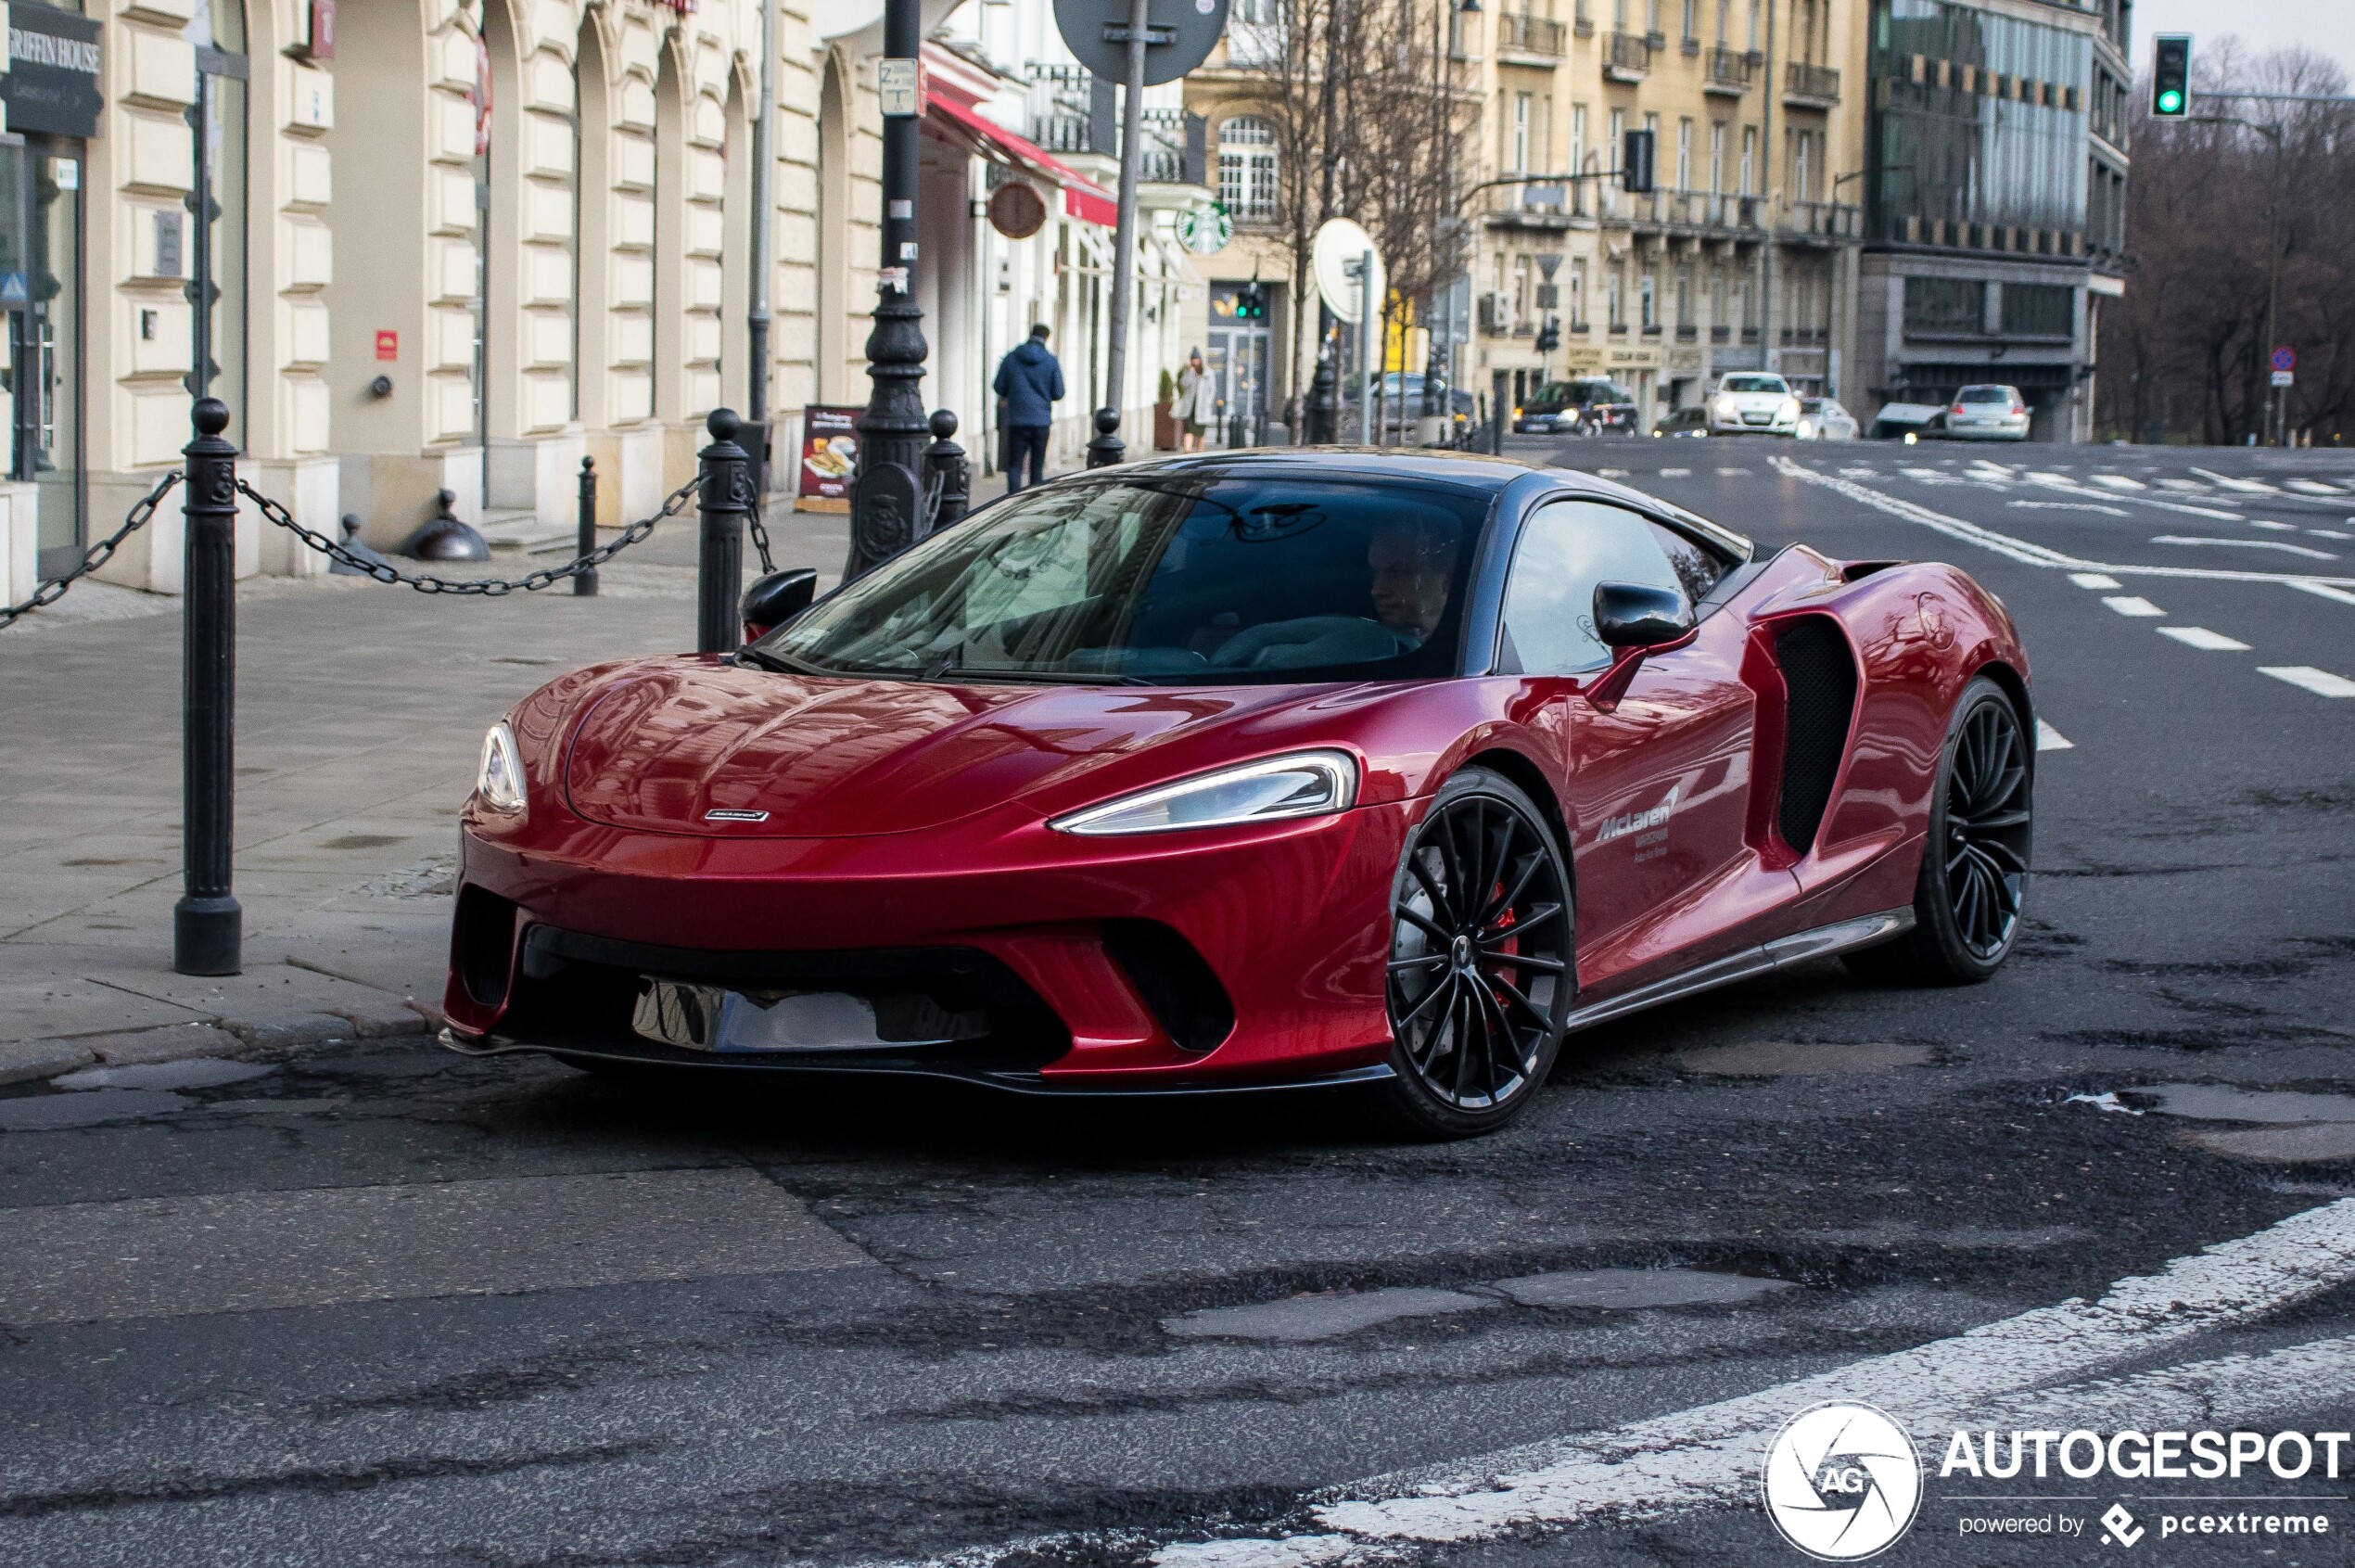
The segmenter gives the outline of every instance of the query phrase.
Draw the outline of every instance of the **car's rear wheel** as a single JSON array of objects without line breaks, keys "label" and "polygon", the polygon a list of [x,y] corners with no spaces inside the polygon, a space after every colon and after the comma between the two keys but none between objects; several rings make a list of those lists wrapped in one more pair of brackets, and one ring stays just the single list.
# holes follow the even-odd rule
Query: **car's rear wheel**
[{"label": "car's rear wheel", "polygon": [[1452,1139],[1491,1131],[1517,1115],[1545,1079],[1559,1049],[1574,983],[1572,904],[1563,856],[1544,816],[1524,792],[1500,774],[1472,767],[1448,780],[1414,832],[1394,882],[1387,983],[1394,1078],[1383,1087],[1392,1118],[1418,1136]]},{"label": "car's rear wheel", "polygon": [[1895,941],[1848,956],[1851,967],[1870,977],[1947,984],[1975,983],[1992,977],[2018,939],[2031,848],[2033,757],[2026,723],[2008,693],[1989,677],[1979,676],[1967,686],[1956,707],[1941,754],[1914,906],[1916,927]]}]

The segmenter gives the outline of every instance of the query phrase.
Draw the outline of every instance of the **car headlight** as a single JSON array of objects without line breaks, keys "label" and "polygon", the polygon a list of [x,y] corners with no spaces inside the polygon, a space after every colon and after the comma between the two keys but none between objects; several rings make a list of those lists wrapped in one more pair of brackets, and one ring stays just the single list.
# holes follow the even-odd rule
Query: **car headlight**
[{"label": "car headlight", "polygon": [[1788,399],[1779,407],[1779,418],[1789,421],[1795,421],[1800,417],[1801,411],[1801,403],[1795,399]]},{"label": "car headlight", "polygon": [[521,815],[527,809],[525,776],[517,743],[510,726],[503,720],[491,726],[484,739],[476,787],[477,797],[487,809],[499,812]]},{"label": "car headlight", "polygon": [[1049,827],[1079,835],[1124,835],[1271,822],[1340,812],[1354,805],[1358,781],[1357,763],[1346,752],[1318,750],[1279,757],[1222,770],[1116,799],[1050,821]]},{"label": "car headlight", "polygon": [[1713,412],[1716,418],[1723,420],[1732,420],[1738,417],[1738,407],[1731,398],[1721,398],[1714,405]]}]

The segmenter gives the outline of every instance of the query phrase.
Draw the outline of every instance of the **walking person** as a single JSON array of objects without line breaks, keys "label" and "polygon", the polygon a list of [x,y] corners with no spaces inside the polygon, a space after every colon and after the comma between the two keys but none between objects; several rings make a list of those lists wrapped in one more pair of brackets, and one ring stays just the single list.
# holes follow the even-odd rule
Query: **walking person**
[{"label": "walking person", "polygon": [[1216,413],[1216,389],[1206,373],[1200,349],[1190,351],[1188,365],[1180,372],[1172,414],[1181,424],[1181,451],[1197,453],[1203,450],[1205,432]]},{"label": "walking person", "polygon": [[1023,469],[1026,458],[1030,468],[1029,485],[1043,483],[1053,403],[1066,396],[1060,363],[1047,347],[1050,327],[1040,323],[1032,327],[1027,340],[1002,358],[992,387],[1004,402],[1004,424],[1007,439],[1007,494],[1024,489]]}]

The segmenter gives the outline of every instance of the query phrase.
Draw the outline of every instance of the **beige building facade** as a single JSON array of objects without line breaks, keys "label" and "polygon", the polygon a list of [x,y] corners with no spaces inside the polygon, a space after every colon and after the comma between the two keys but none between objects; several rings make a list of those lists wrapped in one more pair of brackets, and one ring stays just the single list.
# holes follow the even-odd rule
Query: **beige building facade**
[{"label": "beige building facade", "polygon": [[[10,8],[16,57],[0,86],[0,292],[9,333],[8,460],[0,489],[0,599],[17,599],[110,533],[187,441],[198,267],[210,270],[210,392],[228,402],[244,475],[322,532],[352,516],[368,543],[396,546],[452,491],[456,513],[496,537],[539,538],[572,525],[581,459],[594,459],[604,522],[643,515],[691,474],[707,410],[747,403],[753,137],[761,17],[757,0],[134,0],[86,15],[22,1]],[[778,0],[769,395],[775,420],[774,485],[790,489],[803,405],[866,401],[863,347],[873,303],[879,219],[881,0]],[[104,569],[110,580],[166,593],[180,587],[181,518],[169,506]],[[249,516],[240,527],[239,571],[311,574],[325,563]],[[200,236],[191,200],[208,177],[218,213]]]},{"label": "beige building facade", "polygon": [[[1461,381],[1486,389],[1500,372],[1514,389],[1568,376],[1607,376],[1635,392],[1645,426],[1671,409],[1696,403],[1727,370],[1773,370],[1807,391],[1842,394],[1852,344],[1866,106],[1859,92],[1867,6],[1864,0],[1509,0],[1486,13],[1458,14],[1456,54],[1484,102],[1475,182],[1524,176],[1585,175],[1501,185],[1475,198],[1471,265],[1478,324]],[[1653,133],[1653,193],[1627,194],[1617,175],[1627,132]],[[1549,320],[1559,335],[1553,352],[1537,348]]]}]

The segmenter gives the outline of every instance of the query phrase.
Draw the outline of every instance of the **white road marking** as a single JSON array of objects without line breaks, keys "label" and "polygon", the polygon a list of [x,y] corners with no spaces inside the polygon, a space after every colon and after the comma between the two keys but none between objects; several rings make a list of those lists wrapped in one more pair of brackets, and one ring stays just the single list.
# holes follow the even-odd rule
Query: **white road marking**
[{"label": "white road marking", "polygon": [[2118,590],[2121,585],[2118,580],[2106,574],[2091,572],[2077,572],[2070,574],[2071,582],[2081,588],[2091,590]]},{"label": "white road marking", "polygon": [[2037,737],[2036,751],[2042,752],[2075,749],[2075,744],[2068,739],[2049,723],[2039,718],[2037,721]]},{"label": "white road marking", "polygon": [[2316,528],[2305,529],[2310,535],[2341,541],[2355,540],[2355,535],[2339,529]]},{"label": "white road marking", "polygon": [[2146,599],[2139,596],[2114,596],[2105,598],[2102,602],[2117,613],[2132,618],[2161,618],[2166,612]]},{"label": "white road marking", "polygon": [[2267,519],[2247,519],[2249,526],[2269,530],[2281,531],[2296,531],[2296,525]]},{"label": "white road marking", "polygon": [[2355,1345],[2342,1338],[2142,1372],[2089,1386],[2083,1381],[2209,1332],[2256,1320],[2355,1279],[2355,1200],[2342,1200],[2116,1284],[2095,1304],[2073,1299],[1917,1347],[1681,1412],[1348,1485],[1313,1510],[1323,1535],[1173,1545],[1152,1559],[1163,1568],[1260,1568],[1332,1562],[1348,1548],[1487,1540],[1524,1527],[1663,1515],[1753,1499],[1761,1454],[1778,1427],[1805,1407],[1834,1397],[1871,1402],[1914,1431],[1935,1432],[1983,1412],[2023,1409],[2069,1411],[2069,1427],[2107,1424],[2074,1413],[2092,1403],[2147,1429],[2140,1398],[2154,1395],[2170,1410],[2196,1398],[2216,1398],[2252,1417],[2310,1405],[2317,1389],[2344,1388]]},{"label": "white road marking", "polygon": [[2149,488],[2141,482],[2122,475],[2111,474],[2095,474],[2091,477],[2091,482],[2122,491],[2141,491]]},{"label": "white road marking", "polygon": [[1665,478],[1673,478],[1690,477],[1692,470],[1688,467],[1663,467],[1658,471],[1660,476]]},{"label": "white road marking", "polygon": [[[2301,584],[2313,581],[2355,590],[2355,577],[2316,577],[2312,573],[2290,574],[2239,568],[2184,567],[2106,562],[2079,556],[2031,542],[1813,468],[1778,454],[1769,460],[1778,473],[1822,486],[1857,502],[2024,564],[2050,568],[2137,576],[2219,581]],[[2148,505],[2160,504],[2134,498]]]},{"label": "white road marking", "polygon": [[1880,478],[1879,472],[1874,468],[1859,466],[1845,466],[1839,470],[1842,477],[1853,479],[1865,479]]},{"label": "white road marking", "polygon": [[2162,487],[2170,490],[2199,493],[2206,493],[2210,487],[2199,481],[2176,478],[2161,478],[2157,482]]},{"label": "white road marking", "polygon": [[2006,504],[2014,508],[2089,512],[2122,518],[2131,515],[2124,509],[2098,503],[2030,501],[2026,500],[2013,500]]},{"label": "white road marking", "polygon": [[2203,627],[2194,626],[2163,626],[2156,629],[2160,634],[2191,647],[2207,651],[2249,651],[2248,644]]},{"label": "white road marking", "polygon": [[1629,477],[1630,471],[1623,468],[1610,467],[1604,467],[1595,470],[1598,477],[1610,478],[1623,478]]},{"label": "white road marking", "polygon": [[1958,484],[1965,481],[1933,468],[1920,467],[1903,467],[1900,472],[1918,482],[1938,485]]},{"label": "white road marking", "polygon": [[2296,579],[2289,579],[2286,585],[2298,590],[2351,606],[2355,606],[2355,593],[2350,593],[2346,588],[2336,587],[2318,581]]},{"label": "white road marking", "polygon": [[2159,535],[2150,539],[2152,543],[2180,546],[2205,546],[2211,545],[2279,551],[2314,559],[2330,560],[2339,558],[2333,553],[2306,546],[2268,540],[2253,540],[2196,536]]},{"label": "white road marking", "polygon": [[1720,466],[1715,470],[1720,477],[1738,477],[1750,475],[1754,470],[1745,466]]},{"label": "white road marking", "polygon": [[2259,481],[2224,476],[2194,465],[2190,471],[2221,487],[2244,493],[2276,494],[2281,493],[2273,486]]},{"label": "white road marking", "polygon": [[2292,478],[2285,481],[2285,488],[2309,494],[2323,496],[2338,496],[2348,493],[2345,490],[2314,480],[2302,478]]},{"label": "white road marking", "polygon": [[2260,667],[2260,672],[2323,696],[2336,698],[2355,697],[2355,681],[2310,666],[2294,667]]}]

